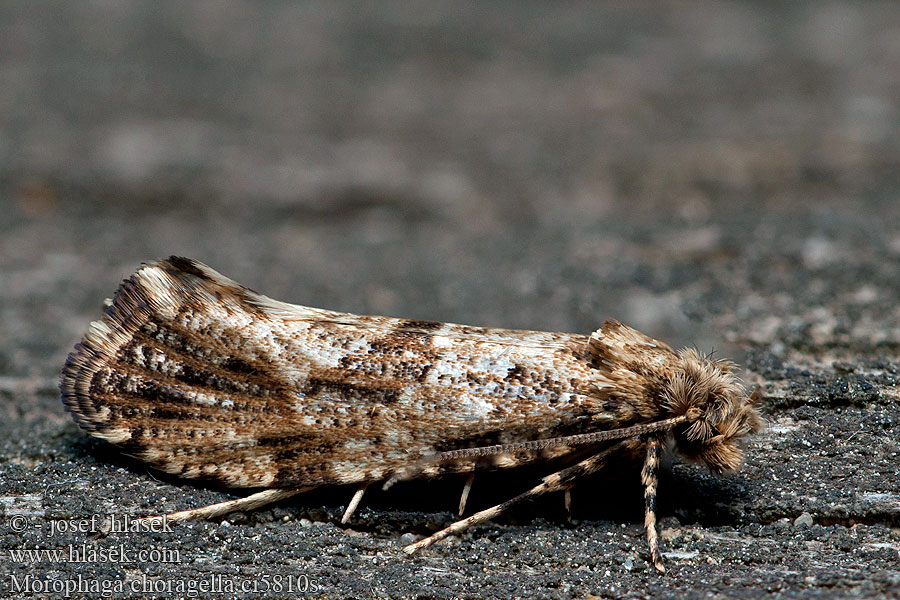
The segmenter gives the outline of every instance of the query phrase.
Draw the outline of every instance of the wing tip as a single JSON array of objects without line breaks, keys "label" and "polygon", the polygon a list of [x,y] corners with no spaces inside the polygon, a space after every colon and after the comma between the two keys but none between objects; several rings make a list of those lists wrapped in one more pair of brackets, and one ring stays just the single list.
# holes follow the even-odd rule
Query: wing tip
[{"label": "wing tip", "polygon": [[63,404],[76,423],[87,432],[102,437],[104,429],[109,425],[103,406],[94,388],[97,376],[109,368],[109,364],[133,335],[150,317],[153,311],[163,304],[170,304],[177,301],[170,282],[167,289],[160,271],[166,269],[165,261],[144,264],[130,277],[122,282],[111,302],[98,320],[92,321],[87,331],[69,354],[60,375],[59,387]]}]

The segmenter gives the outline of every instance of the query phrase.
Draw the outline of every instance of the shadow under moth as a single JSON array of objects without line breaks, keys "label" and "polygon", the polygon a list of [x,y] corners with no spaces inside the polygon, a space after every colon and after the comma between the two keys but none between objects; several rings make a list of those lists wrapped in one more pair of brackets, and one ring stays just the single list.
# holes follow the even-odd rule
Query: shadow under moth
[{"label": "shadow under moth", "polygon": [[462,516],[475,472],[528,465],[558,465],[537,486],[497,506],[483,510],[405,548],[409,553],[498,515],[517,503],[552,491],[568,492],[576,481],[600,470],[615,456],[642,457],[646,532],[653,566],[664,572],[656,529],[656,489],[660,451],[668,445],[719,474],[737,470],[742,460],[741,439],[759,429],[762,421],[727,360],[712,360],[691,349],[675,350],[612,319],[590,335],[495,329],[427,321],[347,314],[285,303],[263,296],[190,259],[175,257],[145,265],[123,282],[101,319],[93,323],[64,366],[60,387],[64,403],[80,427],[151,466],[183,478],[210,481],[229,487],[263,489],[249,496],[167,516],[171,519],[208,518],[253,508],[321,486],[354,484],[358,487],[341,521],[348,522],[368,486],[455,473],[468,475],[459,505]]}]

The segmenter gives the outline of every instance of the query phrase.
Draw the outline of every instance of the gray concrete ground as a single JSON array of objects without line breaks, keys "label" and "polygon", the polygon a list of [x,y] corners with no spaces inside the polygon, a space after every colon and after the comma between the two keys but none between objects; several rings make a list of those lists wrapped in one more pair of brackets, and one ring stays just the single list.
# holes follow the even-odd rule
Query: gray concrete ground
[{"label": "gray concrete ground", "polygon": [[[159,597],[188,597],[191,586],[225,589],[200,597],[457,598],[762,598],[897,597],[900,593],[900,355],[900,12],[892,2],[567,4],[534,2],[452,3],[25,2],[0,6],[0,463],[0,597],[60,596],[58,585],[82,586],[72,597],[96,597],[119,584]],[[55,381],[66,355],[122,279],[143,261],[172,254],[190,255],[275,298],[334,309],[508,327],[590,332],[611,315],[672,344],[690,344],[741,360],[747,382],[760,387],[768,429],[750,444],[747,465],[737,476],[721,480],[675,458],[660,481],[661,527],[668,574],[659,577],[647,562],[636,470],[599,476],[575,490],[575,523],[566,523],[560,497],[547,497],[409,559],[400,544],[451,522],[461,480],[408,484],[370,494],[349,528],[337,523],[352,490],[331,490],[218,522],[178,525],[173,532],[113,534],[103,539],[61,528],[95,514],[142,515],[194,507],[231,497],[227,491],[199,487],[154,473],[84,436],[62,410]],[[534,473],[477,479],[470,505],[484,507],[533,483]],[[64,550],[65,556],[23,557],[27,549]],[[130,556],[92,556],[120,547]],[[228,584],[258,586],[230,595]]]}]

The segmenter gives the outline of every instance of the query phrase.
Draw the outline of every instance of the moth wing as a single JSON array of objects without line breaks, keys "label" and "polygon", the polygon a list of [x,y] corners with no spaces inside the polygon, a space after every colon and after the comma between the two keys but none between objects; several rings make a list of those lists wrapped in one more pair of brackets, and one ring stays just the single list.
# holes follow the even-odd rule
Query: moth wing
[{"label": "moth wing", "polygon": [[[587,422],[590,390],[575,389],[576,372],[547,393],[539,386],[509,378],[509,401],[492,397],[498,385],[486,380],[522,362],[539,372],[553,372],[562,360],[584,369],[576,355],[588,343],[584,336],[493,329],[382,317],[365,317],[288,304],[265,297],[192,260],[176,257],[146,265],[122,284],[110,306],[68,358],[61,380],[62,399],[80,427],[155,467],[183,477],[212,480],[235,487],[268,487],[361,482],[385,478],[425,456],[447,449],[559,434],[552,429]],[[476,355],[486,365],[456,374],[446,356],[462,352]],[[573,407],[571,414],[547,404],[562,397]]]}]

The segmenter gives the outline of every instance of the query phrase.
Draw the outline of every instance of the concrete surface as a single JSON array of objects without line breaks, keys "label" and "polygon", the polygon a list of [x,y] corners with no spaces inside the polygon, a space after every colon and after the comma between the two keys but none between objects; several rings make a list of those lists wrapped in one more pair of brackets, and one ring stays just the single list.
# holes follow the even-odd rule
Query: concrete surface
[{"label": "concrete surface", "polygon": [[[900,355],[900,12],[893,2],[572,4],[531,2],[456,3],[22,2],[0,6],[0,415],[0,597],[58,596],[65,582],[83,587],[71,597],[99,597],[119,582],[158,597],[188,597],[191,587],[221,586],[200,597],[455,598],[775,598],[896,597],[900,594]],[[742,361],[747,382],[760,387],[769,428],[751,443],[745,470],[723,481],[675,458],[660,483],[663,547],[669,572],[659,577],[647,563],[636,470],[587,480],[574,494],[575,523],[566,523],[559,497],[549,497],[408,559],[399,545],[450,522],[462,480],[403,485],[368,496],[349,528],[337,524],[352,490],[331,490],[218,522],[175,526],[172,532],[113,534],[101,540],[72,529],[91,514],[147,515],[228,499],[230,493],[161,477],[80,434],[60,404],[55,381],[66,355],[122,279],[143,261],[172,254],[191,256],[275,298],[333,309],[497,326],[589,332],[611,315],[671,344],[693,344]],[[476,479],[470,507],[484,507],[532,483],[535,473]],[[133,563],[114,556],[25,560],[19,549],[152,551]],[[228,594],[223,577],[258,590]]]}]

